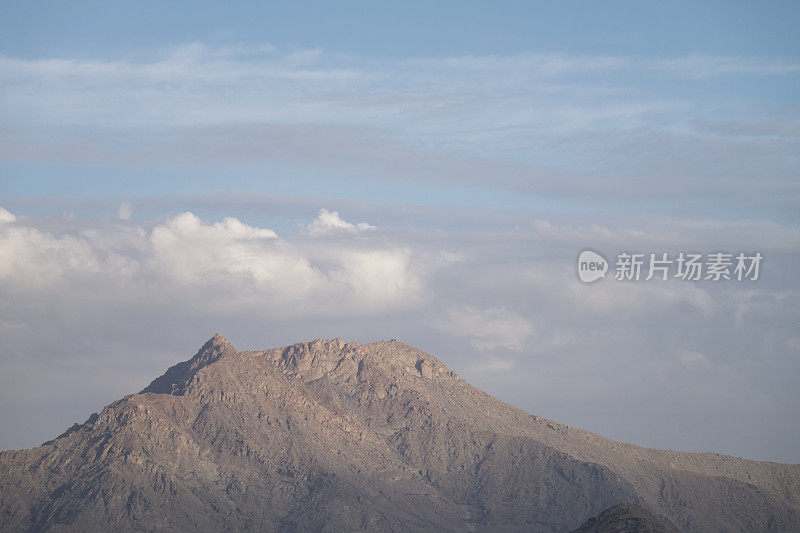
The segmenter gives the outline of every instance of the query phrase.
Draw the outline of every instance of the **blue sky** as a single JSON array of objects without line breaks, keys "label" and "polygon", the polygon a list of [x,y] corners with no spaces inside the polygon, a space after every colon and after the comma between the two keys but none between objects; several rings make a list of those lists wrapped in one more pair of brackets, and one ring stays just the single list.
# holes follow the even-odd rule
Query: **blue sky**
[{"label": "blue sky", "polygon": [[[102,2],[3,2],[0,6],[0,235],[0,399],[0,448],[36,445],[123,394],[130,394],[219,330],[241,348],[264,348],[319,337],[342,337],[358,341],[398,338],[432,352],[473,383],[527,410],[618,439],[664,448],[716,451],[786,461],[800,461],[798,405],[800,270],[800,38],[800,9],[795,2],[486,2],[320,3]],[[757,283],[579,284],[572,265],[579,251],[588,247],[612,256],[622,250],[763,252],[765,273]]]},{"label": "blue sky", "polygon": [[584,1],[546,2],[466,2],[450,1],[398,3],[392,6],[367,1],[326,3],[308,2],[277,3],[265,2],[237,2],[235,6],[211,2],[135,2],[92,2],[58,3],[35,1],[31,2],[4,2],[2,46],[6,53],[30,58],[57,55],[104,57],[141,53],[143,49],[185,42],[267,41],[302,47],[323,47],[349,54],[389,57],[509,54],[524,50],[541,50],[573,53],[630,54],[649,56],[670,56],[702,51],[709,54],[760,56],[796,56],[800,49],[794,32],[800,20],[796,2],[770,2],[764,5],[738,1],[698,2],[590,2]]}]

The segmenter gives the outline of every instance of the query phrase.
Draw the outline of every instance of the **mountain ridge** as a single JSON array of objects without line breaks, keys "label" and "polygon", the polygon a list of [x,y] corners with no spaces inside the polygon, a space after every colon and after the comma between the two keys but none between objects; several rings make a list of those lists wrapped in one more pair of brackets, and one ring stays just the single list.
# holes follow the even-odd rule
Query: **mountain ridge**
[{"label": "mountain ridge", "polygon": [[[174,365],[139,393],[126,396],[37,449],[0,452],[0,526],[22,530],[115,528],[127,531],[142,526],[164,530],[265,527],[270,529],[509,530],[566,531],[619,502],[642,504],[686,531],[716,529],[784,531],[800,528],[800,466],[747,460],[722,455],[661,451],[617,442],[519,410],[471,386],[432,355],[394,340],[365,344],[321,339],[268,350],[239,351],[217,333],[190,360]],[[259,510],[263,501],[271,502],[271,512]]]}]

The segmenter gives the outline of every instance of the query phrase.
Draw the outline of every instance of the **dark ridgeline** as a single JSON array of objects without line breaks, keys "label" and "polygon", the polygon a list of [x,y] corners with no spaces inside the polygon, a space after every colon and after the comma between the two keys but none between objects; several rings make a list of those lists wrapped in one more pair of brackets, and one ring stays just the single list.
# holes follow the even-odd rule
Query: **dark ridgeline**
[{"label": "dark ridgeline", "polygon": [[[430,355],[396,341],[359,344],[320,340],[266,351],[238,351],[217,334],[189,361],[175,365],[140,393],[124,397],[56,439],[31,450],[6,451],[0,454],[0,530],[5,531],[218,531],[222,530],[527,531],[665,531],[672,526],[685,531],[800,531],[800,466],[751,461],[717,454],[694,454],[647,449],[621,443],[523,412],[472,387]],[[612,529],[630,522],[650,529]]]}]

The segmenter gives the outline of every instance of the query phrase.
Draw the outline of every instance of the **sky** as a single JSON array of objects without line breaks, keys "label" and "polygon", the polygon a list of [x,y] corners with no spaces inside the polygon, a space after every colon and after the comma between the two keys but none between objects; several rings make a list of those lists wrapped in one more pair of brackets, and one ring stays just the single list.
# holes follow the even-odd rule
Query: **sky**
[{"label": "sky", "polygon": [[[796,274],[800,269],[800,9],[794,2],[406,2],[393,6],[380,3],[44,2],[0,2],[0,449],[36,446],[123,395],[137,392],[174,363],[188,358],[217,331],[240,349],[258,349],[335,336],[359,342],[396,338],[433,354],[471,383],[525,410],[619,440],[656,448],[727,453],[757,459],[800,463],[800,285]],[[763,254],[757,280],[615,280],[613,261],[622,252]],[[578,280],[576,258],[583,249],[596,250],[613,264],[605,278],[588,284]]]}]

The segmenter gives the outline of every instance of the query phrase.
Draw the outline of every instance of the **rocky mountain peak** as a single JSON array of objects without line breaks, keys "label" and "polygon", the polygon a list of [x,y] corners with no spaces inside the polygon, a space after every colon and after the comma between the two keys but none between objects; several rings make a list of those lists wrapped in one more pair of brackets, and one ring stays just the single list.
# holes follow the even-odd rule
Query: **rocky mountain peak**
[{"label": "rocky mountain peak", "polygon": [[237,350],[232,346],[228,340],[219,333],[215,333],[198,351],[192,359],[177,364],[171,367],[161,376],[152,381],[150,385],[140,392],[147,393],[147,392],[173,394],[180,395],[184,393],[189,382],[199,370],[219,360],[224,357],[238,354]]},{"label": "rocky mountain peak", "polygon": [[[558,532],[571,530],[595,515],[583,531],[656,531],[653,520],[688,531],[800,531],[800,466],[750,461],[726,456],[659,451],[619,443],[520,411],[463,382],[433,355],[394,340],[362,344],[323,339],[260,351],[236,351],[224,337],[215,334],[192,358],[172,367],[140,393],[124,397],[56,439],[34,449],[0,452],[0,531],[255,531],[446,531],[491,530]],[[636,502],[644,507],[615,507],[618,502]]]},{"label": "rocky mountain peak", "polygon": [[201,359],[206,362],[206,364],[214,361],[227,354],[238,353],[229,341],[219,333],[215,333],[198,351],[194,358],[197,359]]},{"label": "rocky mountain peak", "polygon": [[225,344],[230,345],[230,343],[227,338],[223,336],[218,332],[216,332],[212,337],[207,343],[220,344]]}]

